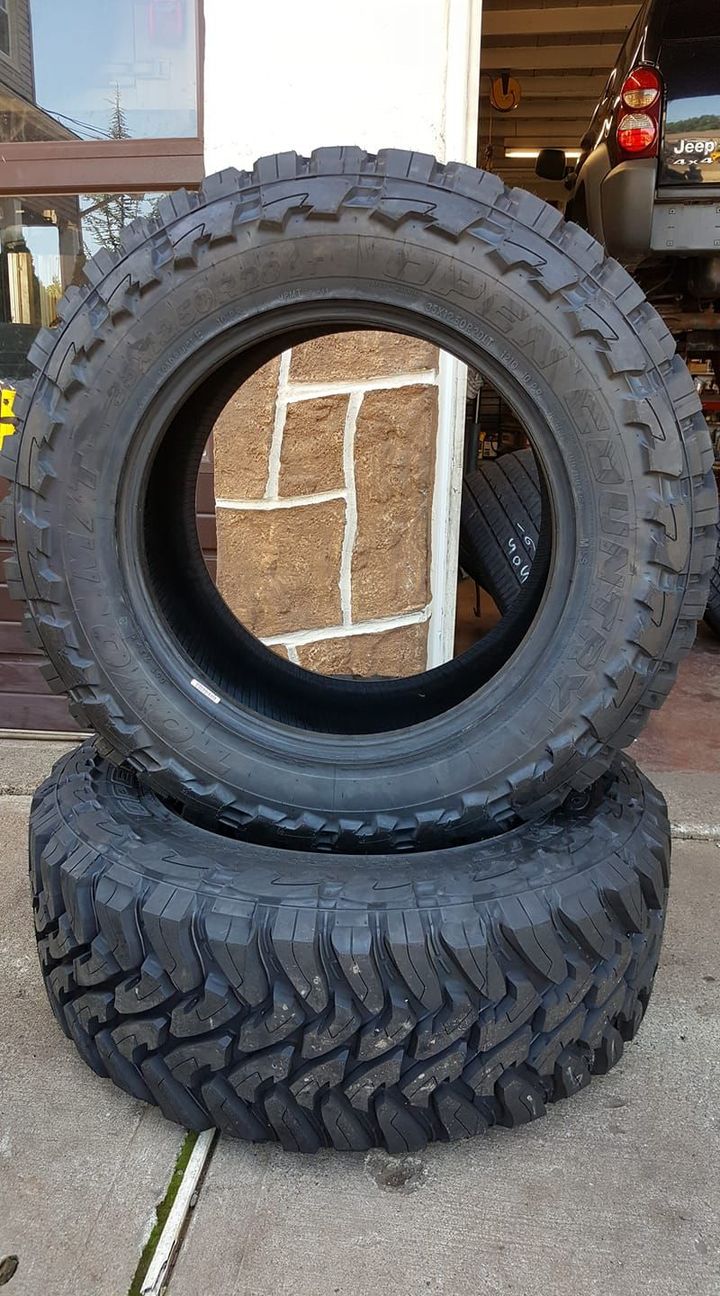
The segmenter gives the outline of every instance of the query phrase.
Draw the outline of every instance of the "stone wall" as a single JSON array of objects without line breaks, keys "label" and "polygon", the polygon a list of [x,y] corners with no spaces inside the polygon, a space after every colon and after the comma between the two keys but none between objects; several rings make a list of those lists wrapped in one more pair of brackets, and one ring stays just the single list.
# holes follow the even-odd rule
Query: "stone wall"
[{"label": "stone wall", "polygon": [[423,342],[386,333],[356,332],[304,343],[264,367],[240,388],[217,422],[213,437],[218,556],[217,585],[234,614],[269,645],[306,668],[325,673],[402,676],[426,668],[430,609],[431,525],[438,410],[438,352]]}]

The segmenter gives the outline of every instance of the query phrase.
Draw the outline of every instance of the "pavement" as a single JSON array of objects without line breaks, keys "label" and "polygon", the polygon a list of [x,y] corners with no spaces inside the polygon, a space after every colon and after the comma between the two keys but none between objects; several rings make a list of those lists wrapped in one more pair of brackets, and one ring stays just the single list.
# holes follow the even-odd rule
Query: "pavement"
[{"label": "pavement", "polygon": [[[720,1112],[716,1103],[720,1073],[720,850],[719,775],[713,770],[654,775],[668,796],[677,828],[672,895],[661,968],[646,1022],[614,1071],[530,1126],[399,1158],[380,1153],[294,1157],[273,1146],[253,1147],[221,1139],[214,1145],[167,1288],[169,1296],[442,1296],[577,1296],[577,1292],[618,1296],[720,1296]],[[89,1071],[54,1023],[38,974],[26,877],[27,792],[47,773],[61,743],[0,743],[0,801],[0,829],[5,847],[0,864],[0,1277],[5,1256],[18,1256],[18,1268],[7,1284],[8,1296],[126,1296],[182,1144],[183,1132]]]}]

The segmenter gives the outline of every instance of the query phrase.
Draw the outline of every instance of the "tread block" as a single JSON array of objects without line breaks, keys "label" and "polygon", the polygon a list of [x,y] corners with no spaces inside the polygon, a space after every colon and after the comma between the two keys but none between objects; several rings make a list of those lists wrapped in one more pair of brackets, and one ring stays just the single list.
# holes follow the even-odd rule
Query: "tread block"
[{"label": "tread block", "polygon": [[303,1035],[302,1054],[304,1058],[317,1057],[337,1047],[355,1036],[362,1023],[362,1015],[355,1009],[351,996],[342,989],[335,993],[334,1000],[331,1008],[315,1022],[306,1027]]},{"label": "tread block", "polygon": [[385,1143],[390,1153],[409,1153],[422,1150],[428,1144],[428,1133],[416,1114],[411,1112],[403,1100],[391,1092],[381,1091],[376,1097],[374,1103],[375,1116],[383,1134]]},{"label": "tread block", "polygon": [[441,1083],[432,1095],[432,1105],[448,1139],[457,1141],[483,1133],[490,1126],[486,1114],[458,1090],[458,1086],[448,1083]]},{"label": "tread block", "polygon": [[412,1055],[419,1060],[432,1057],[460,1038],[468,1035],[472,1026],[477,1021],[477,1009],[461,985],[451,981],[446,986],[445,990],[447,1001],[444,1007],[431,1017],[419,1022],[416,1031]]},{"label": "tread block", "polygon": [[291,1093],[301,1107],[312,1109],[322,1091],[340,1085],[345,1075],[349,1054],[348,1050],[341,1050],[325,1056],[300,1068],[293,1079],[289,1081],[288,1086]]},{"label": "tread block", "polygon": [[164,1044],[168,1036],[168,1025],[166,1017],[158,1015],[154,1017],[144,1017],[122,1022],[111,1031],[112,1038],[121,1054],[134,1064],[138,1064],[144,1056],[157,1050]]},{"label": "tread block", "polygon": [[181,1083],[175,1080],[162,1058],[156,1055],[148,1057],[140,1063],[140,1070],[147,1086],[164,1115],[189,1129],[200,1131],[212,1127],[212,1120],[203,1105],[190,1094]]},{"label": "tread block", "polygon": [[491,1097],[499,1080],[507,1070],[517,1063],[524,1061],[527,1056],[533,1034],[529,1027],[522,1027],[512,1039],[487,1053],[481,1055],[469,1063],[465,1068],[462,1075],[463,1082],[469,1086],[478,1097]]},{"label": "tread block", "polygon": [[89,951],[77,956],[74,961],[73,968],[74,977],[78,985],[89,987],[102,984],[115,978],[121,971],[120,966],[115,959],[104,936],[98,934],[92,942]]},{"label": "tread block", "polygon": [[228,1073],[228,1080],[232,1088],[243,1101],[250,1103],[255,1102],[260,1091],[269,1081],[276,1084],[287,1077],[291,1068],[294,1051],[291,1045],[273,1048],[246,1059]]},{"label": "tread block", "polygon": [[324,1145],[324,1138],[308,1115],[296,1103],[289,1092],[280,1085],[275,1085],[264,1098],[264,1108],[267,1119],[283,1148],[288,1151],[307,1152],[315,1152]]},{"label": "tread block", "polygon": [[144,960],[137,975],[132,975],[119,982],[115,990],[115,1004],[118,1011],[124,1013],[141,1013],[158,1007],[177,994],[175,987],[154,954],[149,954]]},{"label": "tread block", "polygon": [[277,980],[272,988],[272,1002],[270,1008],[254,1013],[243,1022],[240,1028],[238,1039],[239,1049],[243,1052],[253,1052],[270,1047],[301,1030],[306,1020],[306,1014],[300,1002],[290,987],[282,980]]},{"label": "tread block", "polygon": [[94,1043],[108,1076],[122,1089],[136,1098],[148,1102],[153,1102],[152,1095],[136,1067],[119,1050],[109,1030],[102,1030],[95,1036]]},{"label": "tread block", "polygon": [[202,1039],[193,1039],[166,1050],[163,1055],[165,1064],[175,1080],[187,1087],[193,1087],[210,1073],[225,1070],[231,1057],[234,1040],[231,1034],[216,1035]]},{"label": "tread block", "polygon": [[374,1097],[380,1089],[394,1086],[399,1082],[403,1060],[403,1051],[399,1048],[369,1064],[355,1068],[344,1086],[344,1092],[353,1107],[362,1112],[367,1112]]},{"label": "tread block", "polygon": [[519,1126],[541,1117],[545,1112],[545,1099],[541,1086],[519,1071],[513,1070],[504,1075],[498,1080],[496,1092],[502,1111],[501,1122],[511,1127]]},{"label": "tread block", "polygon": [[411,1033],[415,1026],[415,1017],[407,999],[395,985],[391,984],[388,993],[388,1001],[384,1012],[376,1019],[366,1024],[359,1033],[356,1055],[359,1061],[369,1061],[401,1043]]},{"label": "tread block", "polygon": [[560,1053],[555,1063],[554,1073],[555,1097],[569,1097],[589,1084],[591,1076],[588,1060],[581,1049],[577,1047],[569,1047]]},{"label": "tread block", "polygon": [[221,1076],[214,1076],[211,1080],[205,1082],[201,1089],[203,1101],[218,1128],[226,1135],[252,1142],[263,1142],[269,1137],[267,1127],[234,1092],[225,1078]]},{"label": "tread block", "polygon": [[376,1140],[346,1098],[335,1090],[330,1090],[320,1097],[320,1113],[332,1146],[339,1150],[356,1151],[368,1150],[375,1144]]},{"label": "tread block", "polygon": [[211,970],[206,979],[202,991],[191,995],[173,1008],[171,1016],[171,1031],[175,1037],[192,1036],[208,1031],[213,1031],[231,1021],[243,1011],[242,1006],[233,993],[224,977],[218,973]]},{"label": "tread block", "polygon": [[468,1047],[464,1041],[458,1041],[440,1056],[418,1063],[403,1074],[399,1088],[404,1097],[414,1106],[427,1107],[434,1089],[443,1081],[451,1082],[459,1078],[462,1073]]}]

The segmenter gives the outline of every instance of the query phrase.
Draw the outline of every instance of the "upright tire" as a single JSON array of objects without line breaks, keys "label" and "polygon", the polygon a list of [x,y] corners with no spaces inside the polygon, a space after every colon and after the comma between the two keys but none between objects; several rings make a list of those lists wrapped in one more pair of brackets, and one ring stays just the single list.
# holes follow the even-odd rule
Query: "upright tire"
[{"label": "upright tire", "polygon": [[461,563],[467,574],[491,595],[501,612],[506,612],[520,595],[529,578],[538,543],[542,517],[542,497],[538,471],[532,451],[528,449],[502,455],[494,460],[486,460],[465,475],[463,485],[460,538]]},{"label": "upright tire", "polygon": [[61,760],[32,803],[30,861],[39,954],[49,999],[60,1024],[90,1067],[140,1099],[157,1103],[167,1117],[196,1130],[216,1125],[226,1134],[256,1141],[275,1138],[292,1150],[387,1148],[394,1153],[416,1150],[430,1140],[465,1138],[495,1124],[516,1126],[542,1115],[547,1103],[572,1094],[615,1064],[640,1024],[651,992],[663,930],[669,867],[669,830],[662,798],[624,757],[593,791],[553,816],[482,843],[409,856],[327,856],[235,842],[186,822],[88,744]]},{"label": "upright tire", "polygon": [[[262,159],[251,173],[223,172],[206,180],[199,194],[177,193],[161,200],[158,219],[134,222],[124,233],[121,253],[102,251],[85,266],[86,287],[70,289],[59,309],[62,328],[41,332],[30,354],[37,371],[18,404],[22,415],[11,521],[16,556],[8,566],[9,588],[26,603],[54,687],[66,691],[78,723],[100,733],[104,754],[145,774],[155,789],[189,806],[193,812],[250,838],[341,850],[411,849],[474,838],[536,816],[594,782],[665,697],[705,608],[717,510],[708,434],[694,387],[666,328],[632,279],[591,238],[529,192],[506,189],[496,176],[413,153],[335,148]],[[491,382],[525,425],[540,465],[546,519],[555,529],[511,622],[444,667],[403,681],[325,679],[279,658],[235,622],[205,570],[194,521],[194,484],[207,412],[220,409],[241,380],[277,351],[321,333],[360,326],[410,332],[457,354]]]}]

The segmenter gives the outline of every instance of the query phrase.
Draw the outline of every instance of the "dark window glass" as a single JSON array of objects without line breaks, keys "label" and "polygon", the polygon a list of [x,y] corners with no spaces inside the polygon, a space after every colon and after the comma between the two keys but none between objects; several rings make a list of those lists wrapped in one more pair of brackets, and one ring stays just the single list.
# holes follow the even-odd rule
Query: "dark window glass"
[{"label": "dark window glass", "polygon": [[84,263],[102,246],[118,249],[122,227],[138,216],[153,214],[160,194],[133,194],[91,195],[85,194],[48,197],[0,197],[0,382],[14,382],[28,375],[27,352],[38,329],[56,324],[58,302],[69,285],[81,282]]},{"label": "dark window glass", "polygon": [[663,35],[665,39],[681,39],[693,37],[702,37],[715,34],[717,30],[718,13],[717,0],[666,0],[666,11],[663,26]]},{"label": "dark window glass", "polygon": [[666,103],[659,184],[664,186],[720,184],[720,38],[665,42],[661,52],[661,69],[665,83]]},{"label": "dark window glass", "polygon": [[197,41],[195,0],[14,0],[14,49],[12,63],[0,66],[0,139],[10,141],[193,138],[198,134],[197,103]]},{"label": "dark window glass", "polygon": [[10,33],[10,22],[8,8],[8,0],[0,0],[0,52],[8,58],[11,52]]}]

